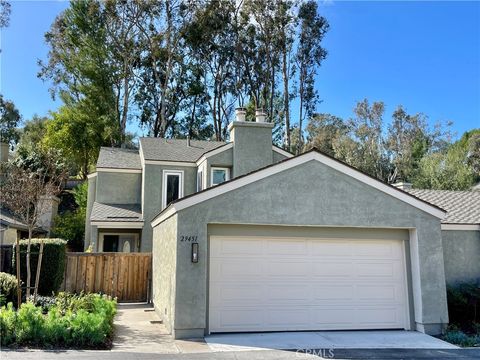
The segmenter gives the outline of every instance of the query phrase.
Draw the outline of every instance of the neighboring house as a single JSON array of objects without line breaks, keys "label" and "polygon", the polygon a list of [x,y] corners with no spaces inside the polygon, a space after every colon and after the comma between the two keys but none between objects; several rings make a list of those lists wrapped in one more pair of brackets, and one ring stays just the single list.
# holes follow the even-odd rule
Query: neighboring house
[{"label": "neighboring house", "polygon": [[[97,173],[90,176],[87,237],[95,251],[153,251],[153,305],[174,338],[197,337],[214,332],[365,329],[407,329],[438,335],[448,323],[445,274],[453,276],[447,264],[462,251],[463,241],[442,239],[452,230],[442,230],[447,214],[444,209],[398,188],[388,185],[314,149],[296,157],[272,145],[272,125],[258,118],[256,122],[245,122],[243,112],[229,126],[231,143],[203,142],[146,138],[140,140],[140,151],[102,149],[97,165]],[[467,256],[479,260],[480,253],[473,249]],[[480,274],[479,261],[471,273],[474,277]],[[446,252],[444,248],[445,240],[452,247]],[[463,238],[461,231],[451,235]]]},{"label": "neighboring house", "polygon": [[11,245],[15,243],[17,239],[28,237],[28,226],[20,221],[9,211],[5,207],[0,207],[0,245]]}]

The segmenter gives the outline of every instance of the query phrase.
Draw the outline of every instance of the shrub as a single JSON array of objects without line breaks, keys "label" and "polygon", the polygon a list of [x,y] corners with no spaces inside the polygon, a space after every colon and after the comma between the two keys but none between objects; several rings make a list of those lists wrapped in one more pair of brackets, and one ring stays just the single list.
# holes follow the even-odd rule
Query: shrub
[{"label": "shrub", "polygon": [[448,329],[443,337],[443,340],[458,345],[462,347],[471,347],[480,345],[480,335],[476,335],[470,336],[465,333],[454,326]]},{"label": "shrub", "polygon": [[[66,257],[66,241],[59,239],[32,239],[31,244],[30,266],[31,266],[31,286],[34,286],[38,259],[38,254],[40,250],[40,244],[42,240],[44,243],[42,263],[38,293],[41,295],[50,295],[56,292],[63,281]],[[26,255],[28,240],[22,240],[20,243],[20,251],[21,277],[22,281],[26,282]],[[15,269],[16,263],[15,246],[14,248],[13,261],[13,266]]]},{"label": "shrub", "polygon": [[[56,305],[57,299],[53,296],[45,296],[37,295],[34,305],[37,306],[41,307],[44,314],[48,312],[49,309],[55,305]],[[29,299],[29,301],[33,303],[34,297],[32,294]]]},{"label": "shrub", "polygon": [[[64,307],[60,303],[50,307],[46,316],[42,312],[42,307],[29,303],[23,303],[16,313],[11,303],[6,307],[0,308],[0,336],[2,346],[33,346],[44,347],[48,346],[61,347],[95,348],[108,346],[110,338],[113,334],[113,321],[116,311],[116,301],[106,296],[102,296],[98,294],[80,295],[73,296],[62,294],[60,301],[68,298],[68,301],[63,301]],[[88,307],[88,310],[83,307]]]},{"label": "shrub", "polygon": [[448,307],[450,323],[465,331],[472,331],[475,323],[480,322],[480,285],[473,283],[464,283],[452,286],[447,287],[447,293]]},{"label": "shrub", "polygon": [[0,293],[3,298],[0,302],[0,306],[6,305],[4,303],[12,302],[16,303],[17,295],[17,278],[10,274],[0,272]]}]

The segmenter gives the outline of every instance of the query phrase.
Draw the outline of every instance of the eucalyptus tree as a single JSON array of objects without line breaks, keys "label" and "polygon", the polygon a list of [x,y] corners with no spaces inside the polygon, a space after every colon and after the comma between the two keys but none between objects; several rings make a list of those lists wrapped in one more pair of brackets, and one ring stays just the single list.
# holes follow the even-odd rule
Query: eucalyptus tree
[{"label": "eucalyptus tree", "polygon": [[295,59],[298,73],[299,101],[299,116],[298,123],[299,139],[297,147],[297,153],[300,152],[303,146],[303,124],[304,120],[313,116],[318,102],[318,92],[315,88],[315,78],[318,68],[327,55],[327,51],[322,46],[322,41],[329,28],[329,25],[326,19],[318,13],[318,4],[315,0],[310,0],[301,4],[298,11],[299,30]]}]

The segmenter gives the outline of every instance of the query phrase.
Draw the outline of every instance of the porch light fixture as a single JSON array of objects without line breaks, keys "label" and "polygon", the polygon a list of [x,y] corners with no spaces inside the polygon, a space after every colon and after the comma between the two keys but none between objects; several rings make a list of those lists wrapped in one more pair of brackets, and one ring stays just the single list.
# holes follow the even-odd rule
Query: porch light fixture
[{"label": "porch light fixture", "polygon": [[192,243],[191,256],[191,262],[194,263],[198,263],[198,256],[199,244],[197,242],[193,242],[195,243]]}]

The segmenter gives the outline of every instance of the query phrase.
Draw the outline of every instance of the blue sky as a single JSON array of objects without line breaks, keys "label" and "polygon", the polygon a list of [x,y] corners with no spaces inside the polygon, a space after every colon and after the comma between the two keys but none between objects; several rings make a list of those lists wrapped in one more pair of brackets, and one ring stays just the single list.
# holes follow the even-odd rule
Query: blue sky
[{"label": "blue sky", "polygon": [[[323,43],[329,53],[318,74],[318,89],[323,101],[317,110],[346,118],[351,116],[354,103],[367,97],[370,101],[381,100],[386,104],[387,119],[398,104],[403,104],[410,113],[422,112],[428,115],[431,122],[454,120],[454,130],[460,135],[467,130],[480,127],[480,2],[322,2],[321,11],[332,26]],[[48,91],[49,86],[36,77],[38,70],[37,59],[46,59],[47,51],[43,36],[58,13],[69,5],[66,1],[12,1],[11,26],[1,32],[1,52],[0,90],[7,99],[12,99],[26,120],[34,114],[44,115],[60,106],[59,102],[53,102]]]}]

